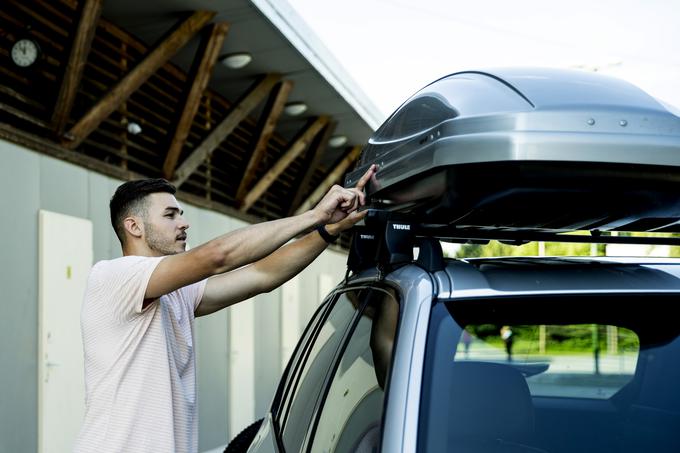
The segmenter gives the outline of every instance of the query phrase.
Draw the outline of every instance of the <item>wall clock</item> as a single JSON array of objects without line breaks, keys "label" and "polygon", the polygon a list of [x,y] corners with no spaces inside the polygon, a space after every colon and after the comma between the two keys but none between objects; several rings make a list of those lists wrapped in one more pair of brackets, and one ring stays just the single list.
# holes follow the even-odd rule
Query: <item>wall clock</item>
[{"label": "wall clock", "polygon": [[22,68],[27,68],[34,64],[38,59],[41,53],[40,48],[37,42],[29,38],[22,38],[15,42],[11,50],[11,57],[14,64]]}]

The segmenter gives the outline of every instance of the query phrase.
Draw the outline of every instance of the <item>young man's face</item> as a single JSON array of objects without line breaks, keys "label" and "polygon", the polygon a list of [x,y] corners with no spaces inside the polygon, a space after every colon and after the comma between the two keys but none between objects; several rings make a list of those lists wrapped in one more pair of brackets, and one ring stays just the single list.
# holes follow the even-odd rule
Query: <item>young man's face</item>
[{"label": "young man's face", "polygon": [[183,218],[183,212],[174,196],[168,193],[154,193],[149,195],[146,201],[146,215],[144,221],[144,233],[147,246],[158,256],[171,255],[180,253],[186,250],[186,242],[187,236],[186,231],[190,226]]}]

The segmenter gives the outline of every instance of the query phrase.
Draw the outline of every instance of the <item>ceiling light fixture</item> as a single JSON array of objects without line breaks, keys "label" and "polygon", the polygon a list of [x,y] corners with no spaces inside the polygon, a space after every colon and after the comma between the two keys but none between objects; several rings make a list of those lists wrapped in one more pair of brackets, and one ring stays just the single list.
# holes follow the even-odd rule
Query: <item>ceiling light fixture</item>
[{"label": "ceiling light fixture", "polygon": [[248,53],[244,52],[234,53],[225,55],[220,58],[220,62],[225,66],[231,69],[239,69],[244,67],[248,65],[252,60],[252,55]]},{"label": "ceiling light fixture", "polygon": [[134,122],[129,122],[127,125],[127,130],[130,134],[134,135],[138,135],[142,132],[142,128],[138,123]]},{"label": "ceiling light fixture", "polygon": [[338,148],[346,144],[348,140],[348,138],[344,135],[334,135],[336,136],[332,136],[329,140],[329,145],[334,148]]},{"label": "ceiling light fixture", "polygon": [[301,115],[307,111],[308,107],[304,102],[293,102],[285,105],[284,108],[285,113],[290,116],[297,116]]}]

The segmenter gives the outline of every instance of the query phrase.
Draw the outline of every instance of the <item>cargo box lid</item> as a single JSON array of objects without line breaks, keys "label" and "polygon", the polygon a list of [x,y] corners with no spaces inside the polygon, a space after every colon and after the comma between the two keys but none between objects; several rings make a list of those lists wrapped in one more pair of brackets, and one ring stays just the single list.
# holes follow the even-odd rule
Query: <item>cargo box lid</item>
[{"label": "cargo box lid", "polygon": [[680,232],[680,117],[675,109],[662,103],[628,82],[599,74],[573,70],[513,68],[488,71],[466,71],[446,76],[423,88],[395,111],[373,135],[363,150],[357,169],[347,176],[346,185],[353,185],[371,164],[377,163],[380,169],[366,190],[374,207],[413,214],[426,223],[470,230],[486,230],[563,232],[576,230]]}]

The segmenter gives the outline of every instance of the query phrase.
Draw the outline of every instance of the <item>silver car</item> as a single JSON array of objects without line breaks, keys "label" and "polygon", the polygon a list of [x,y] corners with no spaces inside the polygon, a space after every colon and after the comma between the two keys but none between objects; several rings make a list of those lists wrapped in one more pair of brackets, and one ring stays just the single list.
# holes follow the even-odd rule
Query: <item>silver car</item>
[{"label": "silver car", "polygon": [[[535,258],[446,260],[442,270],[428,271],[418,263],[406,265],[382,277],[377,270],[364,271],[334,290],[314,315],[288,366],[271,407],[249,450],[255,452],[507,452],[680,452],[680,325],[673,315],[680,307],[680,261],[651,259],[632,262],[598,259]],[[510,326],[515,337],[509,353],[501,338],[500,328]]]}]

